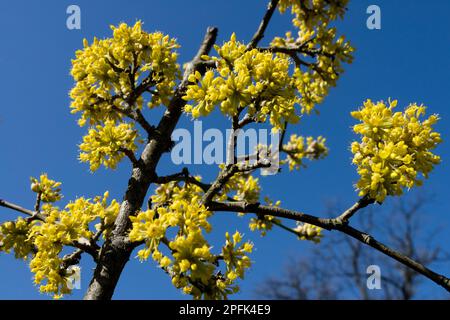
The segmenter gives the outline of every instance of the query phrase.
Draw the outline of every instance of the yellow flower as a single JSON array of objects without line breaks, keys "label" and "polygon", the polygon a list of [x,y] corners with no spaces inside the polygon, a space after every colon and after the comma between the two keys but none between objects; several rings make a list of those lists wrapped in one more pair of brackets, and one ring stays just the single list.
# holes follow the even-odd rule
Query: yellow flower
[{"label": "yellow flower", "polygon": [[335,28],[330,25],[338,18],[342,18],[349,0],[338,0],[334,1],[320,0],[308,1],[280,0],[278,8],[282,14],[290,7],[293,17],[293,24],[298,30],[296,39],[292,36],[292,32],[287,32],[285,38],[277,37],[270,44],[275,47],[289,48],[298,47],[299,43],[303,45],[299,57],[303,61],[297,64],[294,73],[295,85],[301,96],[299,100],[303,113],[309,113],[313,110],[315,105],[321,103],[331,87],[335,86],[340,74],[344,71],[342,65],[344,63],[352,63],[352,54],[354,50],[349,43],[345,41],[344,37],[337,37]]},{"label": "yellow flower", "polygon": [[61,182],[57,182],[53,180],[49,179],[46,173],[45,173],[40,176],[39,181],[37,178],[31,177],[31,191],[41,194],[41,200],[44,202],[54,202],[58,201],[62,198],[61,193]]},{"label": "yellow flower", "polygon": [[175,82],[180,76],[180,71],[177,62],[177,54],[174,50],[179,47],[176,41],[161,33],[148,33],[142,30],[142,23],[139,21],[132,27],[122,23],[117,27],[111,26],[114,37],[101,40],[95,38],[89,46],[88,40],[83,41],[84,49],[76,51],[76,57],[72,62],[72,68],[71,73],[76,83],[70,93],[72,113],[81,112],[80,125],[88,124],[93,125],[108,120],[121,120],[128,109],[141,109],[144,102],[142,96],[133,98],[131,92],[145,80],[146,89],[154,91],[148,106],[153,107],[163,104],[167,105],[174,90]]},{"label": "yellow flower", "polygon": [[[211,248],[203,233],[211,231],[211,226],[208,220],[212,214],[200,203],[203,190],[192,184],[181,185],[175,181],[159,186],[152,198],[152,208],[146,211],[141,212],[134,217],[130,217],[132,224],[132,228],[129,234],[130,241],[145,243],[145,247],[138,252],[138,257],[142,260],[146,260],[150,255],[171,276],[173,285],[183,290],[184,293],[192,295],[196,299],[224,299],[229,294],[239,289],[235,283],[237,278],[243,278],[244,272],[250,265],[250,259],[246,256],[253,250],[253,245],[248,242],[241,244],[242,236],[238,231],[231,237],[226,234],[226,244],[222,249],[222,254],[213,254]],[[170,256],[163,256],[161,246],[165,245],[170,252]],[[220,273],[219,261],[223,261],[226,269]],[[232,183],[237,189],[240,182],[236,181]],[[241,194],[246,192],[242,189]]]},{"label": "yellow flower", "polygon": [[320,227],[306,223],[297,223],[297,227],[294,229],[297,233],[300,240],[308,240],[312,241],[316,243],[320,242],[321,238],[323,237],[322,230]]},{"label": "yellow flower", "polygon": [[426,109],[423,105],[410,104],[403,113],[393,111],[398,101],[389,101],[389,105],[383,102],[374,103],[368,99],[360,110],[352,112],[352,116],[362,122],[354,126],[353,130],[362,136],[361,141],[352,143],[351,150],[354,155],[353,162],[358,168],[360,179],[356,185],[360,196],[366,195],[382,203],[387,195],[402,195],[404,187],[411,188],[415,186],[419,186],[423,183],[420,177],[427,178],[434,166],[440,162],[440,157],[431,152],[441,141],[440,134],[433,131],[433,126],[438,120],[438,115],[432,115],[426,119],[422,120]]},{"label": "yellow flower", "polygon": [[215,46],[218,56],[211,58],[217,62],[216,70],[208,70],[203,77],[197,72],[189,77],[190,84],[183,99],[196,103],[186,107],[185,112],[191,113],[194,118],[210,114],[217,105],[225,115],[234,116],[244,108],[248,106],[248,114],[260,121],[269,120],[273,127],[281,128],[285,121],[296,123],[299,118],[295,110],[295,105],[298,101],[296,94],[296,85],[289,73],[290,62],[289,57],[283,54],[275,54],[268,52],[263,52],[256,49],[246,51],[246,46],[236,40],[234,33],[230,40],[221,46]]},{"label": "yellow flower", "polygon": [[[40,212],[46,221],[37,220],[29,221],[20,217],[16,221],[0,224],[0,250],[6,252],[14,251],[16,258],[26,259],[30,257],[30,269],[34,274],[34,282],[42,293],[48,293],[59,299],[63,294],[69,294],[71,290],[68,285],[68,280],[71,275],[63,261],[61,254],[66,246],[70,246],[75,242],[91,241],[93,234],[91,223],[98,218],[105,238],[109,235],[112,226],[110,222],[115,220],[119,210],[119,205],[114,199],[109,205],[107,204],[108,192],[102,197],[96,197],[92,200],[83,198],[79,198],[67,205],[63,211],[49,203],[43,205]],[[56,183],[45,176],[39,180],[35,179],[33,189],[37,192],[42,192],[48,196],[53,192]]]},{"label": "yellow flower", "polygon": [[26,260],[33,252],[34,248],[32,240],[29,238],[29,234],[31,226],[32,225],[20,216],[16,221],[9,221],[4,223],[0,225],[0,251],[7,253],[11,252],[13,250],[16,258]]},{"label": "yellow flower", "polygon": [[288,162],[290,170],[297,169],[301,167],[305,167],[303,161],[305,158],[311,160],[315,160],[324,158],[328,154],[328,150],[325,144],[326,139],[320,136],[316,140],[312,137],[308,137],[305,139],[304,137],[293,134],[290,138],[289,142],[283,146],[283,150],[287,155],[287,159],[282,162]]},{"label": "yellow flower", "polygon": [[83,140],[79,147],[81,151],[79,158],[81,162],[89,162],[91,171],[96,171],[102,163],[106,167],[114,169],[125,155],[124,150],[132,151],[130,152],[137,150],[136,140],[137,136],[137,132],[134,128],[133,124],[121,123],[117,125],[112,120],[108,120],[102,125],[97,125],[96,128],[91,128]]}]

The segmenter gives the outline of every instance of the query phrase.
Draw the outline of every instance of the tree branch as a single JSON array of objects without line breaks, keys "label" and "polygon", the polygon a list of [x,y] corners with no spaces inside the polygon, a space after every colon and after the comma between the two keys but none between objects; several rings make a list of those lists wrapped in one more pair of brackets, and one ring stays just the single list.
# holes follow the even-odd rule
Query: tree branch
[{"label": "tree branch", "polygon": [[80,262],[82,253],[85,252],[81,249],[78,249],[76,250],[70,254],[65,255],[62,260],[62,268],[65,269],[66,269],[70,266],[78,264]]},{"label": "tree branch", "polygon": [[98,257],[98,253],[100,249],[100,247],[93,241],[87,242],[77,241],[76,241],[71,244],[72,248],[73,247],[83,251],[84,252],[85,252],[92,256],[95,262],[96,261],[97,263]]},{"label": "tree branch", "polygon": [[198,180],[194,177],[190,175],[188,170],[187,168],[183,168],[181,172],[166,176],[158,176],[155,181],[155,183],[159,184],[163,184],[168,183],[174,181],[183,181],[187,183],[193,184],[199,187],[204,191],[206,192],[211,186],[210,184],[204,183]]},{"label": "tree branch", "polygon": [[[342,232],[367,245],[392,258],[404,265],[412,269],[426,277],[450,292],[450,279],[429,269],[423,265],[403,254],[392,249],[375,239],[370,235],[341,222],[340,218],[332,219],[326,219],[320,218],[295,211],[276,207],[267,206],[263,206],[258,203],[254,204],[249,204],[245,202],[212,202],[207,205],[210,211],[215,211],[253,213],[259,215],[267,215],[299,221],[315,225],[330,231],[335,230]],[[362,204],[356,204],[346,211],[353,213],[350,216],[363,207]],[[350,215],[343,213],[344,217]]]},{"label": "tree branch", "polygon": [[256,47],[260,40],[264,37],[264,33],[277,6],[279,2],[279,0],[271,0],[269,4],[268,5],[267,10],[256,32],[247,47],[247,50],[250,50]]},{"label": "tree branch", "polygon": [[[293,60],[297,67],[305,66],[317,72],[322,79],[325,79],[323,72],[319,67],[318,62],[308,62],[304,60],[299,57],[299,53],[307,55],[312,58],[322,55],[334,59],[336,55],[325,52],[321,49],[315,49],[313,50],[307,49],[307,44],[313,39],[310,39],[299,45],[293,46],[285,46],[287,47],[280,46],[260,47],[256,48],[261,51],[266,51],[274,53],[281,53],[289,55]],[[339,74],[334,70],[333,70],[336,75]]]},{"label": "tree branch", "polygon": [[163,154],[169,151],[171,143],[170,137],[180,118],[186,101],[182,99],[189,83],[188,76],[197,70],[202,64],[201,56],[207,55],[215,42],[218,30],[213,27],[208,28],[202,43],[196,55],[186,68],[181,82],[177,87],[167,108],[153,134],[149,135],[149,140],[141,154],[140,159],[142,166],[133,168],[123,200],[110,237],[102,246],[98,262],[84,299],[89,300],[98,300],[111,299],[118,281],[125,265],[128,261],[135,245],[126,238],[131,224],[129,217],[136,214],[141,208],[150,185],[157,181],[156,168]]},{"label": "tree branch", "polygon": [[44,221],[45,221],[45,216],[37,212],[24,208],[20,206],[6,201],[7,200],[0,199],[0,206],[8,208],[25,214],[31,217],[33,217],[39,220]]},{"label": "tree branch", "polygon": [[155,131],[155,127],[151,125],[150,124],[143,115],[141,111],[138,109],[137,109],[132,113],[134,113],[133,117],[135,121],[139,123],[141,126],[147,133],[150,137]]},{"label": "tree branch", "polygon": [[207,204],[211,202],[215,195],[216,195],[222,190],[225,185],[236,173],[241,172],[251,172],[257,169],[270,167],[271,163],[266,159],[262,159],[252,164],[240,164],[238,163],[234,164],[230,164],[221,170],[215,181],[211,184],[203,196],[201,201],[203,204]]},{"label": "tree branch", "polygon": [[269,160],[267,159],[258,159],[258,161],[251,163],[236,164],[237,168],[237,172],[251,172],[258,169],[263,168],[267,168],[271,166],[271,164]]},{"label": "tree branch", "polygon": [[315,225],[327,230],[331,230],[335,228],[336,223],[332,223],[333,219],[319,218],[318,217],[299,212],[271,206],[267,206],[256,203],[250,203],[241,201],[233,202],[219,202],[211,201],[206,204],[209,210],[214,211],[232,212],[253,213],[260,215],[269,215],[307,223]]},{"label": "tree branch", "polygon": [[335,219],[336,222],[343,224],[348,224],[350,218],[359,210],[366,207],[371,204],[372,204],[376,201],[375,200],[368,197],[369,196],[365,196],[362,198],[351,207],[348,209]]},{"label": "tree branch", "polygon": [[205,193],[202,198],[201,203],[205,204],[209,203],[214,197],[223,187],[226,183],[237,171],[237,166],[233,164],[231,164],[222,169],[216,179],[211,185],[210,187]]},{"label": "tree branch", "polygon": [[37,213],[41,212],[40,211],[42,196],[42,192],[38,192],[36,198],[36,200],[34,210]]},{"label": "tree branch", "polygon": [[129,159],[132,163],[133,165],[137,166],[139,165],[139,161],[136,157],[133,151],[129,149],[123,148],[119,148],[119,151],[123,152]]},{"label": "tree branch", "polygon": [[286,135],[288,123],[286,120],[284,123],[283,129],[281,131],[281,136],[279,142],[279,147],[278,145],[279,150],[281,150],[282,152],[283,146],[283,145]]}]

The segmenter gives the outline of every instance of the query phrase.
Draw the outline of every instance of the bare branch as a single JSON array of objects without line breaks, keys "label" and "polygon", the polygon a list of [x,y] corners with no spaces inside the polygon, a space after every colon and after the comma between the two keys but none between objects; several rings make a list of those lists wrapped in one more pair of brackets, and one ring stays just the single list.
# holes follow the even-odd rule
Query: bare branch
[{"label": "bare branch", "polygon": [[42,221],[45,221],[45,217],[41,214],[22,207],[18,205],[8,202],[2,199],[0,199],[0,206],[8,208],[25,214],[31,217],[34,217]]},{"label": "bare branch", "polygon": [[288,232],[293,234],[297,236],[297,237],[302,236],[302,234],[294,229],[287,226],[283,224],[282,223],[275,220],[270,221],[275,225]]},{"label": "bare branch", "polygon": [[268,25],[279,2],[279,0],[271,0],[269,4],[268,5],[267,10],[256,32],[247,47],[247,50],[250,50],[256,47],[260,40],[264,37],[264,33]]},{"label": "bare branch", "polygon": [[155,127],[151,125],[150,124],[145,118],[139,109],[137,109],[132,113],[134,113],[133,118],[136,122],[138,122],[141,126],[147,133],[150,137],[155,131]]},{"label": "bare branch", "polygon": [[36,201],[34,211],[37,213],[41,212],[40,211],[41,202],[42,198],[42,192],[38,192],[36,197]]},{"label": "bare branch", "polygon": [[351,207],[344,212],[338,217],[335,219],[338,223],[347,224],[348,224],[349,219],[358,211],[363,208],[367,207],[368,205],[372,204],[376,201],[375,200],[370,198],[366,196],[362,198]]},{"label": "bare branch", "polygon": [[207,207],[212,211],[236,212],[249,213],[254,213],[260,215],[271,215],[276,217],[288,219],[312,224],[328,230],[333,230],[336,224],[332,222],[332,219],[321,218],[295,211],[281,208],[277,207],[261,205],[258,203],[250,203],[241,201],[239,202],[219,202],[211,201],[207,203]]},{"label": "bare branch", "polygon": [[284,123],[283,129],[281,131],[281,136],[279,142],[279,147],[278,145],[279,150],[281,150],[282,152],[283,146],[283,145],[285,138],[287,130],[288,123],[286,120]]},{"label": "bare branch", "polygon": [[88,252],[93,258],[95,262],[98,262],[98,255],[100,248],[96,243],[96,242],[100,237],[104,229],[100,228],[94,235],[90,241],[86,244],[82,244],[77,242],[72,245],[77,248],[79,248],[70,254],[64,256],[62,262],[63,268],[67,268],[72,265],[75,265],[79,263],[82,255],[84,252]]},{"label": "bare branch", "polygon": [[249,173],[259,168],[265,168],[270,167],[271,163],[266,159],[256,161],[254,164],[230,164],[226,166],[222,169],[214,182],[210,186],[203,196],[201,201],[203,204],[207,204],[222,190],[225,185],[236,173],[241,172]]},{"label": "bare branch", "polygon": [[197,66],[197,70],[201,73],[203,73],[207,71],[209,69],[216,69],[217,67],[217,62],[214,60],[208,60],[204,61],[200,61]]},{"label": "bare branch", "polygon": [[[260,215],[271,215],[277,217],[284,218],[309,223],[323,228],[329,230],[337,230],[350,236],[390,257],[421,274],[444,288],[450,292],[450,279],[433,271],[407,256],[390,248],[382,243],[376,240],[370,235],[354,228],[346,224],[342,224],[338,219],[324,219],[291,210],[268,206],[263,206],[259,204],[249,204],[245,202],[211,202],[207,207],[213,211],[221,211],[249,213],[254,213]],[[355,206],[355,212],[358,210]]]},{"label": "bare branch", "polygon": [[98,255],[100,248],[94,241],[85,241],[87,242],[81,241],[75,241],[69,245],[89,254],[93,257],[94,261],[97,261]]},{"label": "bare branch", "polygon": [[238,123],[237,126],[238,130],[240,128],[242,128],[248,124],[252,123],[256,121],[256,118],[247,113]]},{"label": "bare branch", "polygon": [[212,185],[204,183],[198,180],[194,177],[190,175],[188,170],[187,168],[183,168],[181,172],[166,176],[158,176],[156,179],[155,183],[159,184],[163,184],[168,183],[174,181],[183,181],[187,183],[193,184],[199,187],[204,191],[207,191],[210,187]]}]

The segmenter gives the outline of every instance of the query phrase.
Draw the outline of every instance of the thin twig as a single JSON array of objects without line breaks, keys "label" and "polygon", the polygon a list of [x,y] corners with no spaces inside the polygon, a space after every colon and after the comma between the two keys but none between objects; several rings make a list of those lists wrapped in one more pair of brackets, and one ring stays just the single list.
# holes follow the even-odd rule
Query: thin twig
[{"label": "thin twig", "polygon": [[348,224],[350,218],[357,212],[361,209],[366,207],[371,204],[372,204],[376,201],[375,200],[370,198],[366,196],[362,198],[351,207],[348,209],[335,219],[338,223],[344,224]]},{"label": "thin twig", "polygon": [[264,37],[264,33],[277,6],[279,2],[279,0],[271,0],[269,4],[268,5],[267,10],[256,32],[247,47],[247,50],[250,50],[256,47],[260,40]]},{"label": "thin twig", "polygon": [[40,211],[41,202],[42,198],[42,192],[38,192],[36,198],[35,208],[34,209],[35,213],[39,213]]},{"label": "thin twig", "polygon": [[204,183],[196,179],[195,177],[191,176],[187,168],[183,168],[181,172],[166,176],[158,176],[156,179],[155,183],[160,184],[164,184],[175,181],[183,181],[187,183],[193,184],[199,187],[204,191],[207,191],[210,187],[212,185]]},{"label": "thin twig", "polygon": [[41,214],[36,212],[22,207],[18,205],[14,204],[2,199],[0,199],[0,206],[8,208],[25,214],[31,217],[34,217],[39,220],[44,221],[45,221],[45,216],[44,216]]}]

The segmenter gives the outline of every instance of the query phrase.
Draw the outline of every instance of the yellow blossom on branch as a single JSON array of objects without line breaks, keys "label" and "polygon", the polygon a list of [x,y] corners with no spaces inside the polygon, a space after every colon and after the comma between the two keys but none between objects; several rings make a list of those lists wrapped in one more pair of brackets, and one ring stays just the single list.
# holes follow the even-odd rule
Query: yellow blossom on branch
[{"label": "yellow blossom on branch", "polygon": [[207,59],[212,59],[216,61],[217,66],[216,70],[208,70],[203,77],[198,71],[189,77],[190,84],[183,99],[188,101],[192,100],[194,104],[185,106],[185,111],[192,114],[194,118],[208,115],[218,105],[223,114],[230,116],[236,115],[248,106],[248,114],[263,123],[267,118],[274,128],[282,128],[284,121],[295,123],[300,119],[295,110],[295,104],[297,103],[296,88],[292,78],[289,73],[290,62],[289,57],[283,54],[274,54],[270,52],[263,52],[257,49],[247,50],[245,45],[235,40],[237,35],[233,34],[230,40],[221,46],[214,46],[219,57],[203,57]]},{"label": "yellow blossom on branch", "polygon": [[[146,246],[138,252],[138,257],[142,260],[147,260],[150,256],[171,276],[173,285],[197,299],[221,299],[236,291],[235,279],[243,276],[244,269],[249,265],[248,257],[243,254],[251,251],[250,244],[244,244],[238,248],[230,244],[228,239],[225,247],[227,255],[215,254],[211,251],[212,247],[205,238],[205,232],[209,233],[212,229],[208,219],[213,215],[200,202],[202,192],[199,187],[191,184],[180,185],[174,181],[160,186],[152,197],[152,208],[139,213],[136,217],[130,217],[132,221],[132,228],[129,234],[130,240],[134,242],[143,242]],[[217,272],[221,259],[228,266],[223,276]],[[233,237],[238,243],[237,236]]]},{"label": "yellow blossom on branch", "polygon": [[79,158],[81,162],[89,162],[91,171],[96,171],[102,163],[106,167],[114,169],[123,157],[127,151],[133,152],[138,148],[135,142],[138,135],[132,123],[121,123],[117,125],[112,120],[108,120],[102,125],[98,125],[94,128],[89,129],[89,131],[87,135],[83,137],[83,141],[79,147],[81,151]]},{"label": "yellow blossom on branch", "polygon": [[40,175],[39,179],[31,177],[31,190],[41,195],[41,200],[44,202],[54,202],[58,201],[62,198],[61,193],[61,182],[57,182],[48,178],[47,174],[43,173],[45,174]]},{"label": "yellow blossom on branch", "polygon": [[411,104],[402,112],[394,112],[397,101],[386,103],[382,101],[375,103],[368,99],[359,111],[352,112],[352,116],[360,121],[353,129],[355,133],[361,135],[361,141],[352,142],[351,150],[354,155],[353,162],[356,166],[361,179],[355,184],[361,196],[367,195],[381,203],[387,195],[402,195],[404,187],[411,188],[416,185],[420,186],[422,182],[421,177],[426,178],[436,164],[440,163],[440,157],[431,152],[441,141],[440,134],[433,130],[433,126],[439,119],[437,115],[432,115],[424,119],[426,107],[422,105]]},{"label": "yellow blossom on branch", "polygon": [[297,169],[301,167],[305,167],[305,164],[303,163],[304,159],[315,160],[321,159],[327,156],[328,152],[328,149],[325,144],[326,139],[320,136],[316,139],[312,137],[307,137],[307,138],[293,134],[287,144],[283,145],[282,149],[287,155],[287,159],[282,161],[282,163],[288,162],[290,170]]},{"label": "yellow blossom on branch", "polygon": [[298,238],[301,240],[307,240],[312,241],[315,243],[319,243],[322,237],[323,237],[322,230],[320,227],[306,223],[297,223],[297,227],[293,230],[298,233]]},{"label": "yellow blossom on branch", "polygon": [[296,50],[298,54],[296,60],[296,67],[294,75],[296,86],[301,95],[299,102],[304,113],[310,113],[316,104],[321,103],[331,87],[335,86],[340,74],[344,71],[342,65],[344,63],[351,63],[353,59],[352,54],[354,50],[350,44],[343,36],[338,37],[336,28],[329,26],[336,20],[343,17],[349,0],[318,0],[310,1],[280,0],[278,7],[283,14],[289,7],[294,17],[292,21],[294,26],[299,29],[295,37],[288,31],[285,38],[277,37],[272,41],[271,45],[278,49]]},{"label": "yellow blossom on branch", "polygon": [[180,73],[175,50],[178,46],[175,40],[159,32],[149,33],[142,30],[142,24],[139,20],[135,25],[131,27],[123,23],[117,27],[111,26],[113,37],[101,40],[95,38],[91,45],[84,39],[84,49],[76,51],[76,57],[72,62],[72,76],[77,83],[70,93],[72,113],[82,112],[79,124],[83,125],[87,122],[91,125],[108,120],[120,120],[129,110],[142,108],[143,101],[142,93],[152,91],[152,97],[148,104],[150,108],[162,104],[168,104],[171,95]]}]

